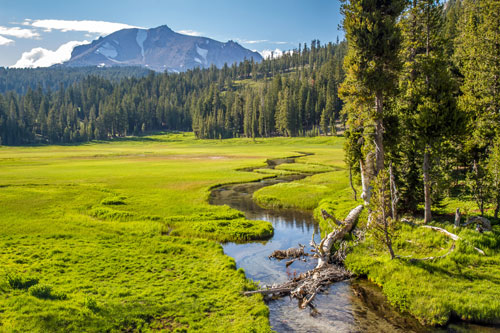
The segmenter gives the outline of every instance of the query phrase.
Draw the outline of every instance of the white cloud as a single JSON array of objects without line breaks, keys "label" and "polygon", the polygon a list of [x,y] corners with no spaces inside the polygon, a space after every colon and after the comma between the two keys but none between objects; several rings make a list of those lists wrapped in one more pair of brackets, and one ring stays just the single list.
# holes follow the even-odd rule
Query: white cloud
[{"label": "white cloud", "polygon": [[32,20],[26,19],[25,22],[34,27],[44,29],[44,31],[49,32],[53,30],[59,30],[64,32],[73,31],[80,31],[105,35],[110,34],[121,29],[136,28],[142,28],[139,27],[121,23],[108,22],[104,21],[82,20],[58,20],[54,19],[42,20]]},{"label": "white cloud", "polygon": [[28,68],[41,67],[47,67],[67,61],[71,58],[71,53],[76,46],[90,43],[87,41],[72,41],[62,45],[55,51],[45,49],[40,47],[34,48],[30,51],[24,52],[19,60],[11,67],[18,68],[23,68],[30,67]]},{"label": "white cloud", "polygon": [[184,34],[184,35],[197,36],[202,36],[202,33],[197,31],[191,30],[181,30],[177,31],[177,33]]},{"label": "white cloud", "polygon": [[10,27],[12,28],[0,26],[0,35],[5,36],[10,36],[20,38],[35,38],[41,36],[37,32],[30,29],[22,29],[18,27]]},{"label": "white cloud", "polygon": [[280,45],[289,44],[288,42],[280,41],[261,40],[249,40],[236,38],[235,40],[239,43],[244,44],[260,44],[264,43],[269,44],[276,44]]},{"label": "white cloud", "polygon": [[264,59],[267,59],[272,57],[274,58],[278,58],[282,56],[283,55],[283,51],[277,48],[274,50],[266,50],[260,51],[260,53]]},{"label": "white cloud", "polygon": [[270,41],[266,40],[247,40],[241,39],[237,39],[235,40],[239,42],[239,43],[246,44],[253,44],[266,43]]},{"label": "white cloud", "polygon": [[0,46],[7,45],[8,45],[14,42],[13,40],[0,36]]}]

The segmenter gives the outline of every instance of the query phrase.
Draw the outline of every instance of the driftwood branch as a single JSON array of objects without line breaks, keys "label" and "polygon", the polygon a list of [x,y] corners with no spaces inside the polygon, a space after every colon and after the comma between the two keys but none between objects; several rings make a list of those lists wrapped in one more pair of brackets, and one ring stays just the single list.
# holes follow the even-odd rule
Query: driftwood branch
[{"label": "driftwood branch", "polygon": [[[428,225],[419,225],[412,222],[406,219],[402,219],[402,223],[403,222],[414,227],[421,227],[426,228],[442,233],[453,240],[454,241],[461,240],[462,238],[457,235],[450,232],[442,228],[437,227]],[[476,251],[482,255],[485,255],[485,252],[479,248],[473,247]],[[454,247],[446,254],[447,255],[453,251]],[[434,259],[438,259],[442,257],[435,257],[437,258],[432,258]]]},{"label": "driftwood branch", "polygon": [[248,296],[250,296],[256,294],[260,294],[265,295],[276,294],[289,293],[294,289],[285,287],[283,288],[275,288],[263,289],[251,291],[247,291],[243,292],[243,295]]},{"label": "driftwood branch", "polygon": [[275,250],[269,257],[269,259],[273,258],[278,260],[294,258],[298,258],[309,255],[306,253],[304,253],[304,245],[299,244],[299,248],[290,248],[286,250]]},{"label": "driftwood branch", "polygon": [[[437,227],[428,225],[424,225],[423,228],[428,228],[438,232],[442,233],[448,237],[455,241],[462,239],[462,238],[455,234],[451,233],[446,230],[442,228]],[[483,255],[485,255],[484,251],[478,248],[474,247],[475,250],[479,253]]]},{"label": "driftwood branch", "polygon": [[455,243],[453,243],[451,247],[447,253],[443,255],[439,256],[432,256],[424,258],[410,258],[409,261],[412,262],[425,261],[432,260],[441,259],[447,256],[455,250]]},{"label": "driftwood branch", "polygon": [[337,220],[337,219],[326,211],[327,210],[321,209],[322,217],[325,221],[328,221],[330,219],[333,221],[338,225],[342,225],[342,221]]}]

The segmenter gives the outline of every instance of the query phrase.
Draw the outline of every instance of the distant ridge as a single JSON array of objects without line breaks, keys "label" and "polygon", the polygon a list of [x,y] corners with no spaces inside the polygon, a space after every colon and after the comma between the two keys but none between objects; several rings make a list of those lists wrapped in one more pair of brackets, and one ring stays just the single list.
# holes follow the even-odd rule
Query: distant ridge
[{"label": "distant ridge", "polygon": [[71,59],[62,65],[72,67],[95,66],[101,67],[122,66],[142,66],[157,71],[182,72],[196,67],[207,68],[214,65],[220,68],[226,63],[230,65],[235,62],[239,63],[245,59],[254,59],[257,63],[263,59],[260,54],[247,49],[232,40],[224,43],[209,38],[185,35],[173,31],[168,26],[164,25],[159,27],[150,29],[125,29],[117,31],[105,37],[101,37],[89,44],[78,46],[72,52]]}]

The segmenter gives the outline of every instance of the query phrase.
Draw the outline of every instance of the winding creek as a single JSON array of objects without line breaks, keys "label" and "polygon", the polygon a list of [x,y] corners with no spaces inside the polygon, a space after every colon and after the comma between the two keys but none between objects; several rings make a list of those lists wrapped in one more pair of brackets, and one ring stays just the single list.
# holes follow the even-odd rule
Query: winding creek
[{"label": "winding creek", "polygon": [[[474,331],[489,332],[467,324],[450,325],[445,329],[434,329],[420,325],[414,318],[402,314],[395,310],[386,302],[385,298],[377,287],[365,280],[342,281],[331,285],[326,293],[317,295],[314,302],[321,315],[313,317],[309,314],[309,310],[299,310],[296,300],[285,298],[268,301],[271,327],[278,332],[446,332],[459,332]],[[269,178],[256,182],[226,185],[213,189],[209,202],[214,205],[227,205],[245,213],[246,217],[251,220],[263,220],[272,223],[275,235],[267,241],[242,243],[244,244],[231,243],[223,244],[224,252],[235,259],[238,268],[244,268],[247,277],[264,285],[283,282],[295,273],[300,273],[312,268],[316,264],[312,259],[307,262],[296,261],[287,269],[284,261],[271,260],[267,258],[274,250],[297,247],[299,243],[305,245],[307,250],[314,231],[319,244],[318,227],[311,213],[287,209],[265,209],[258,206],[252,199],[253,192],[263,187],[305,178],[306,174]],[[284,163],[294,163],[294,158],[268,161],[268,168]]]}]

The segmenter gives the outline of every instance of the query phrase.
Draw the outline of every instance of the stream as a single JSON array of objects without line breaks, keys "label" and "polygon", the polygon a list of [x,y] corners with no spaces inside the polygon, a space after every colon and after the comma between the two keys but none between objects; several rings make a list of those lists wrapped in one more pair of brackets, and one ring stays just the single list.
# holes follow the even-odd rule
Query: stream
[{"label": "stream", "polygon": [[[268,305],[270,312],[269,318],[272,329],[278,332],[443,332],[491,332],[488,328],[484,331],[477,326],[464,324],[450,325],[445,329],[438,329],[422,326],[412,316],[401,314],[388,303],[378,287],[365,280],[353,280],[333,283],[326,292],[318,294],[313,302],[321,315],[312,317],[308,309],[300,310],[296,301],[286,297],[269,301]],[[227,205],[245,213],[246,218],[252,220],[263,220],[272,223],[275,235],[269,240],[243,243],[229,243],[223,244],[225,254],[234,258],[238,268],[244,268],[247,277],[264,285],[284,282],[295,274],[301,273],[315,267],[316,261],[310,258],[307,262],[295,261],[289,268],[284,267],[286,260],[271,260],[267,258],[274,250],[297,247],[299,243],[306,246],[307,253],[310,248],[309,243],[314,232],[316,243],[320,241],[319,228],[311,213],[289,209],[266,209],[259,206],[253,201],[252,196],[255,191],[263,187],[304,178],[311,174],[299,174],[288,176],[281,176],[248,183],[234,184],[218,187],[212,191],[209,202],[214,205]],[[268,161],[268,168],[284,163],[294,163],[293,158]]]}]

